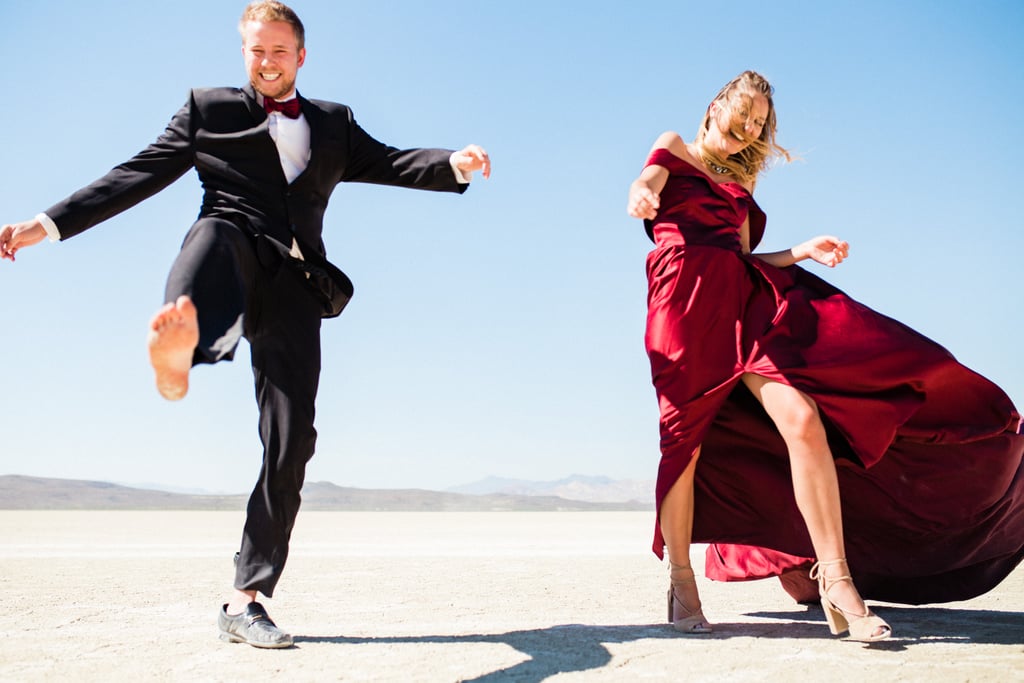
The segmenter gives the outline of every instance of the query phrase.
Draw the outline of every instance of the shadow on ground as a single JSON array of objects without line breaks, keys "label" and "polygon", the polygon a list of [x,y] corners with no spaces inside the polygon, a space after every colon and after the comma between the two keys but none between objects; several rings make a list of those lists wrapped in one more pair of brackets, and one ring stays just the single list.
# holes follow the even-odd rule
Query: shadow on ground
[{"label": "shadow on ground", "polygon": [[[736,638],[831,639],[821,609],[807,607],[806,611],[756,612],[747,615],[769,621],[729,623],[715,622],[715,633],[699,636],[684,636],[677,634],[667,625],[619,625],[607,626],[571,624],[538,629],[491,634],[362,637],[334,636],[295,636],[295,644],[300,647],[304,643],[369,644],[434,643],[448,644],[497,643],[508,645],[529,658],[525,661],[471,680],[478,682],[515,680],[531,682],[543,680],[558,673],[579,672],[603,668],[611,661],[612,654],[605,645],[649,639],[684,639],[692,642]],[[874,610],[892,625],[897,636],[889,640],[860,647],[891,651],[902,651],[919,645],[945,643],[1013,645],[1021,643],[1024,632],[1024,613],[961,609],[881,607]]]},{"label": "shadow on ground", "polygon": [[[905,649],[916,644],[952,643],[1006,645],[1024,645],[1024,612],[1008,612],[1002,611],[933,607],[905,607],[888,605],[872,607],[873,611],[890,623],[896,637],[871,646],[880,649]],[[764,619],[792,620],[794,612],[750,612],[748,616]],[[813,607],[806,610],[807,616],[823,623],[824,619],[820,609]]]}]

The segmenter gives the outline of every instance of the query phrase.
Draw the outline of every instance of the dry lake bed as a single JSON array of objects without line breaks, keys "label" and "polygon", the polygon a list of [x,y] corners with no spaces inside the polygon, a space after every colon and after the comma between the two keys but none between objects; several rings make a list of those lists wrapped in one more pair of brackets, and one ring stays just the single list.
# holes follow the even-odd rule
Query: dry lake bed
[{"label": "dry lake bed", "polygon": [[[473,513],[305,512],[299,516],[288,567],[273,600],[263,601],[278,624],[295,635],[295,647],[273,652],[218,641],[214,616],[232,581],[232,559],[244,517],[241,512],[0,511],[0,680],[286,681],[717,681],[1024,681],[1024,565],[991,593],[966,602],[914,607],[876,603],[876,611],[893,625],[895,638],[877,645],[856,644],[829,635],[821,609],[794,604],[774,580],[724,585],[699,578],[706,613],[717,629],[712,636],[677,636],[665,622],[666,568],[648,550],[654,517],[648,512],[505,512]],[[703,548],[694,547],[694,567],[703,567]]]}]

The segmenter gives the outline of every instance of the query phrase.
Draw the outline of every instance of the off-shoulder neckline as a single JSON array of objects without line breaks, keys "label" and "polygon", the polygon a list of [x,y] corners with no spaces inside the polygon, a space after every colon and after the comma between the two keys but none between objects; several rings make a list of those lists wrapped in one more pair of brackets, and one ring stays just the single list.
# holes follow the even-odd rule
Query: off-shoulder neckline
[{"label": "off-shoulder neckline", "polygon": [[711,184],[716,186],[735,185],[742,189],[749,197],[753,198],[752,192],[741,183],[734,180],[723,182],[716,181],[707,171],[688,160],[676,154],[671,150],[666,147],[661,147],[658,149],[663,150],[676,159],[680,161],[706,178]]}]

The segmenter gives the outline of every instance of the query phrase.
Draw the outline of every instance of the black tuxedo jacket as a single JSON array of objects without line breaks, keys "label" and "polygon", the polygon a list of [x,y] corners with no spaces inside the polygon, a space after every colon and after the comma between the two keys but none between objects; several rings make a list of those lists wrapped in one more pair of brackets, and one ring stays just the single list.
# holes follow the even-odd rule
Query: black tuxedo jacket
[{"label": "black tuxedo jacket", "polygon": [[186,104],[177,112],[162,135],[155,142],[96,181],[46,210],[46,214],[55,222],[63,239],[70,238],[154,195],[194,166],[205,191],[199,217],[219,217],[229,219],[251,235],[266,235],[282,245],[290,245],[294,236],[305,249],[315,248],[321,257],[326,256],[322,239],[323,217],[332,191],[339,182],[365,182],[428,190],[462,192],[467,186],[457,182],[449,162],[452,149],[396,149],[375,140],[357,124],[348,106],[300,97],[302,111],[310,127],[310,157],[307,169],[290,184],[285,179],[275,143],[269,135],[268,119],[251,86],[240,88],[193,89]]}]

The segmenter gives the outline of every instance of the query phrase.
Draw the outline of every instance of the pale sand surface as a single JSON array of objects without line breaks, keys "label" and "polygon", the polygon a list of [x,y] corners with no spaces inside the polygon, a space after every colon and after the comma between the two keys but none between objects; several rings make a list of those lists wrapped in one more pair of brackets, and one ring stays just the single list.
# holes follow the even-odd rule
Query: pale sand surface
[{"label": "pale sand surface", "polygon": [[[699,579],[706,612],[717,628],[714,636],[679,637],[664,623],[667,571],[649,551],[652,513],[302,513],[296,528],[290,563],[274,599],[264,602],[279,625],[295,634],[296,648],[269,652],[216,639],[215,611],[232,577],[231,561],[244,515],[230,512],[68,512],[0,511],[0,680],[326,681],[331,680],[439,681],[644,680],[707,681],[1024,681],[1024,566],[990,594],[966,602],[920,607],[882,605],[876,610],[894,626],[896,639],[869,647],[829,636],[821,610],[793,604],[774,580],[726,585]],[[702,548],[694,548],[695,567],[702,567]]]}]

